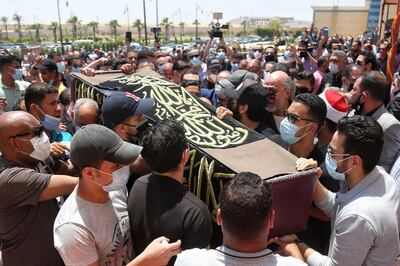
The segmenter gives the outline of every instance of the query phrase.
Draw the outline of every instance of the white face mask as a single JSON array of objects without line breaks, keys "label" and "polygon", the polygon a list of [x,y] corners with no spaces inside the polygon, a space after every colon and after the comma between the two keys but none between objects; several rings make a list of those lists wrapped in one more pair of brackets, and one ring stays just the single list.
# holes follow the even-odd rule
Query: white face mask
[{"label": "white face mask", "polygon": [[329,71],[333,73],[333,74],[337,74],[339,71],[338,64],[330,63],[329,66]]},{"label": "white face mask", "polygon": [[126,166],[121,168],[115,171],[110,174],[97,169],[95,169],[99,172],[112,176],[112,182],[107,185],[102,185],[95,182],[97,184],[101,186],[102,186],[103,190],[107,192],[116,191],[122,189],[127,183],[129,178],[130,172],[129,165]]},{"label": "white face mask", "polygon": [[50,155],[50,151],[51,147],[50,146],[50,142],[48,136],[44,133],[42,133],[41,136],[37,136],[29,140],[23,139],[22,140],[30,141],[32,145],[34,150],[29,154],[25,152],[21,151],[21,152],[29,155],[30,157],[35,159],[39,161],[43,161],[49,157]]}]

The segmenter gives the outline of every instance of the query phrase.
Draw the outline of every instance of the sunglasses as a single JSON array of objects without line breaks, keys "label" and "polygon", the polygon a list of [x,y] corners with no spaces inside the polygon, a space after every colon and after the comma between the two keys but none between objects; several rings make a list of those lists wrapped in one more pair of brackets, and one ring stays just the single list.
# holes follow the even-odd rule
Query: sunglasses
[{"label": "sunglasses", "polygon": [[311,122],[316,123],[315,121],[310,119],[302,118],[299,116],[295,114],[291,113],[290,113],[287,111],[286,110],[284,114],[285,116],[286,117],[287,117],[290,123],[293,124],[297,121],[300,120],[308,121]]},{"label": "sunglasses", "polygon": [[40,125],[40,126],[27,132],[19,134],[12,136],[12,138],[16,138],[25,137],[32,134],[34,137],[38,136],[38,137],[42,136],[43,132],[44,132],[44,128],[43,125]]},{"label": "sunglasses", "polygon": [[193,55],[187,56],[190,58],[188,59],[193,59],[195,57],[199,57],[198,53],[197,55]]}]

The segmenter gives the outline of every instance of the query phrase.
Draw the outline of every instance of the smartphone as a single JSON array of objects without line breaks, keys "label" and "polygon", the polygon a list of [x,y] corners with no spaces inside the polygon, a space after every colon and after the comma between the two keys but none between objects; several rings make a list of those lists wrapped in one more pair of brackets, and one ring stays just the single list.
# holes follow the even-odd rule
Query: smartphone
[{"label": "smartphone", "polygon": [[328,37],[329,35],[329,29],[327,27],[323,27],[322,35],[325,37]]}]

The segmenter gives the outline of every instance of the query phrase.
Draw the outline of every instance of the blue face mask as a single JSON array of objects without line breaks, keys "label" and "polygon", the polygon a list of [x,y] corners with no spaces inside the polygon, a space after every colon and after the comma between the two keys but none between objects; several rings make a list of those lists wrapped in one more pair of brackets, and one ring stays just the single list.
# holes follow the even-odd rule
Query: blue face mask
[{"label": "blue face mask", "polygon": [[58,129],[61,122],[61,118],[59,118],[46,114],[39,108],[39,109],[42,113],[44,115],[44,119],[42,122],[44,128],[50,131],[53,131]]},{"label": "blue face mask", "polygon": [[65,65],[63,61],[56,63],[57,64],[58,72],[59,73],[64,73],[65,69]]},{"label": "blue face mask", "polygon": [[220,61],[225,60],[225,56],[226,58],[225,53],[226,52],[219,52],[218,54],[218,58]]},{"label": "blue face mask", "polygon": [[71,72],[76,73],[80,73],[81,71],[80,67],[78,67],[72,66]]},{"label": "blue face mask", "polygon": [[196,67],[197,65],[198,67],[201,63],[200,59],[198,58],[200,57],[193,57],[191,60],[191,64]]},{"label": "blue face mask", "polygon": [[23,77],[23,73],[22,69],[15,69],[15,72],[12,76],[14,80],[21,80]]},{"label": "blue face mask", "polygon": [[233,63],[231,64],[232,68],[232,72],[234,72],[238,70],[238,63]]},{"label": "blue face mask", "polygon": [[337,172],[337,163],[342,161],[346,160],[352,156],[346,158],[339,161],[337,161],[334,159],[327,153],[325,159],[325,165],[328,172],[331,177],[336,180],[343,181],[345,180],[345,174],[351,170],[352,168],[349,169],[344,172]]},{"label": "blue face mask", "polygon": [[283,140],[289,144],[294,144],[301,140],[302,138],[306,136],[309,132],[308,132],[302,136],[298,137],[296,135],[297,131],[308,126],[312,124],[313,123],[310,123],[302,127],[298,127],[294,124],[290,123],[287,117],[283,119],[280,125],[280,131],[282,140]]}]

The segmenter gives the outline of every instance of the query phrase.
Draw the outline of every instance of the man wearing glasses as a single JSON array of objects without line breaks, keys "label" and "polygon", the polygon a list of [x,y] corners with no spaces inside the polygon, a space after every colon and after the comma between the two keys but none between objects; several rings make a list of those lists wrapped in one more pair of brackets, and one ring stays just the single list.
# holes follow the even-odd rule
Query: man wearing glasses
[{"label": "man wearing glasses", "polygon": [[53,174],[48,159],[50,155],[50,143],[48,137],[44,134],[43,127],[35,117],[25,112],[16,111],[4,113],[0,118],[0,150],[2,154],[0,158],[0,241],[2,245],[2,253],[4,265],[63,265],[62,261],[53,245],[53,236],[52,231],[54,221],[59,209],[56,197],[70,194],[77,183],[78,179],[73,177]]},{"label": "man wearing glasses", "polygon": [[[396,265],[396,258],[400,253],[399,233],[400,201],[400,191],[392,177],[381,168],[377,166],[383,146],[383,129],[373,118],[365,116],[355,116],[342,118],[338,124],[338,128],[331,141],[325,160],[329,174],[334,178],[342,181],[340,190],[336,193],[330,192],[318,181],[314,193],[314,201],[318,207],[331,218],[332,228],[328,255],[325,256],[317,252],[293,235],[282,238],[280,242],[287,255],[296,254],[300,251],[308,265]],[[297,245],[292,243],[297,241]]]},{"label": "man wearing glasses", "polygon": [[190,61],[191,67],[192,69],[196,71],[199,76],[201,81],[206,77],[206,72],[204,68],[203,67],[202,60],[199,49],[193,49],[188,52],[188,57]]}]

